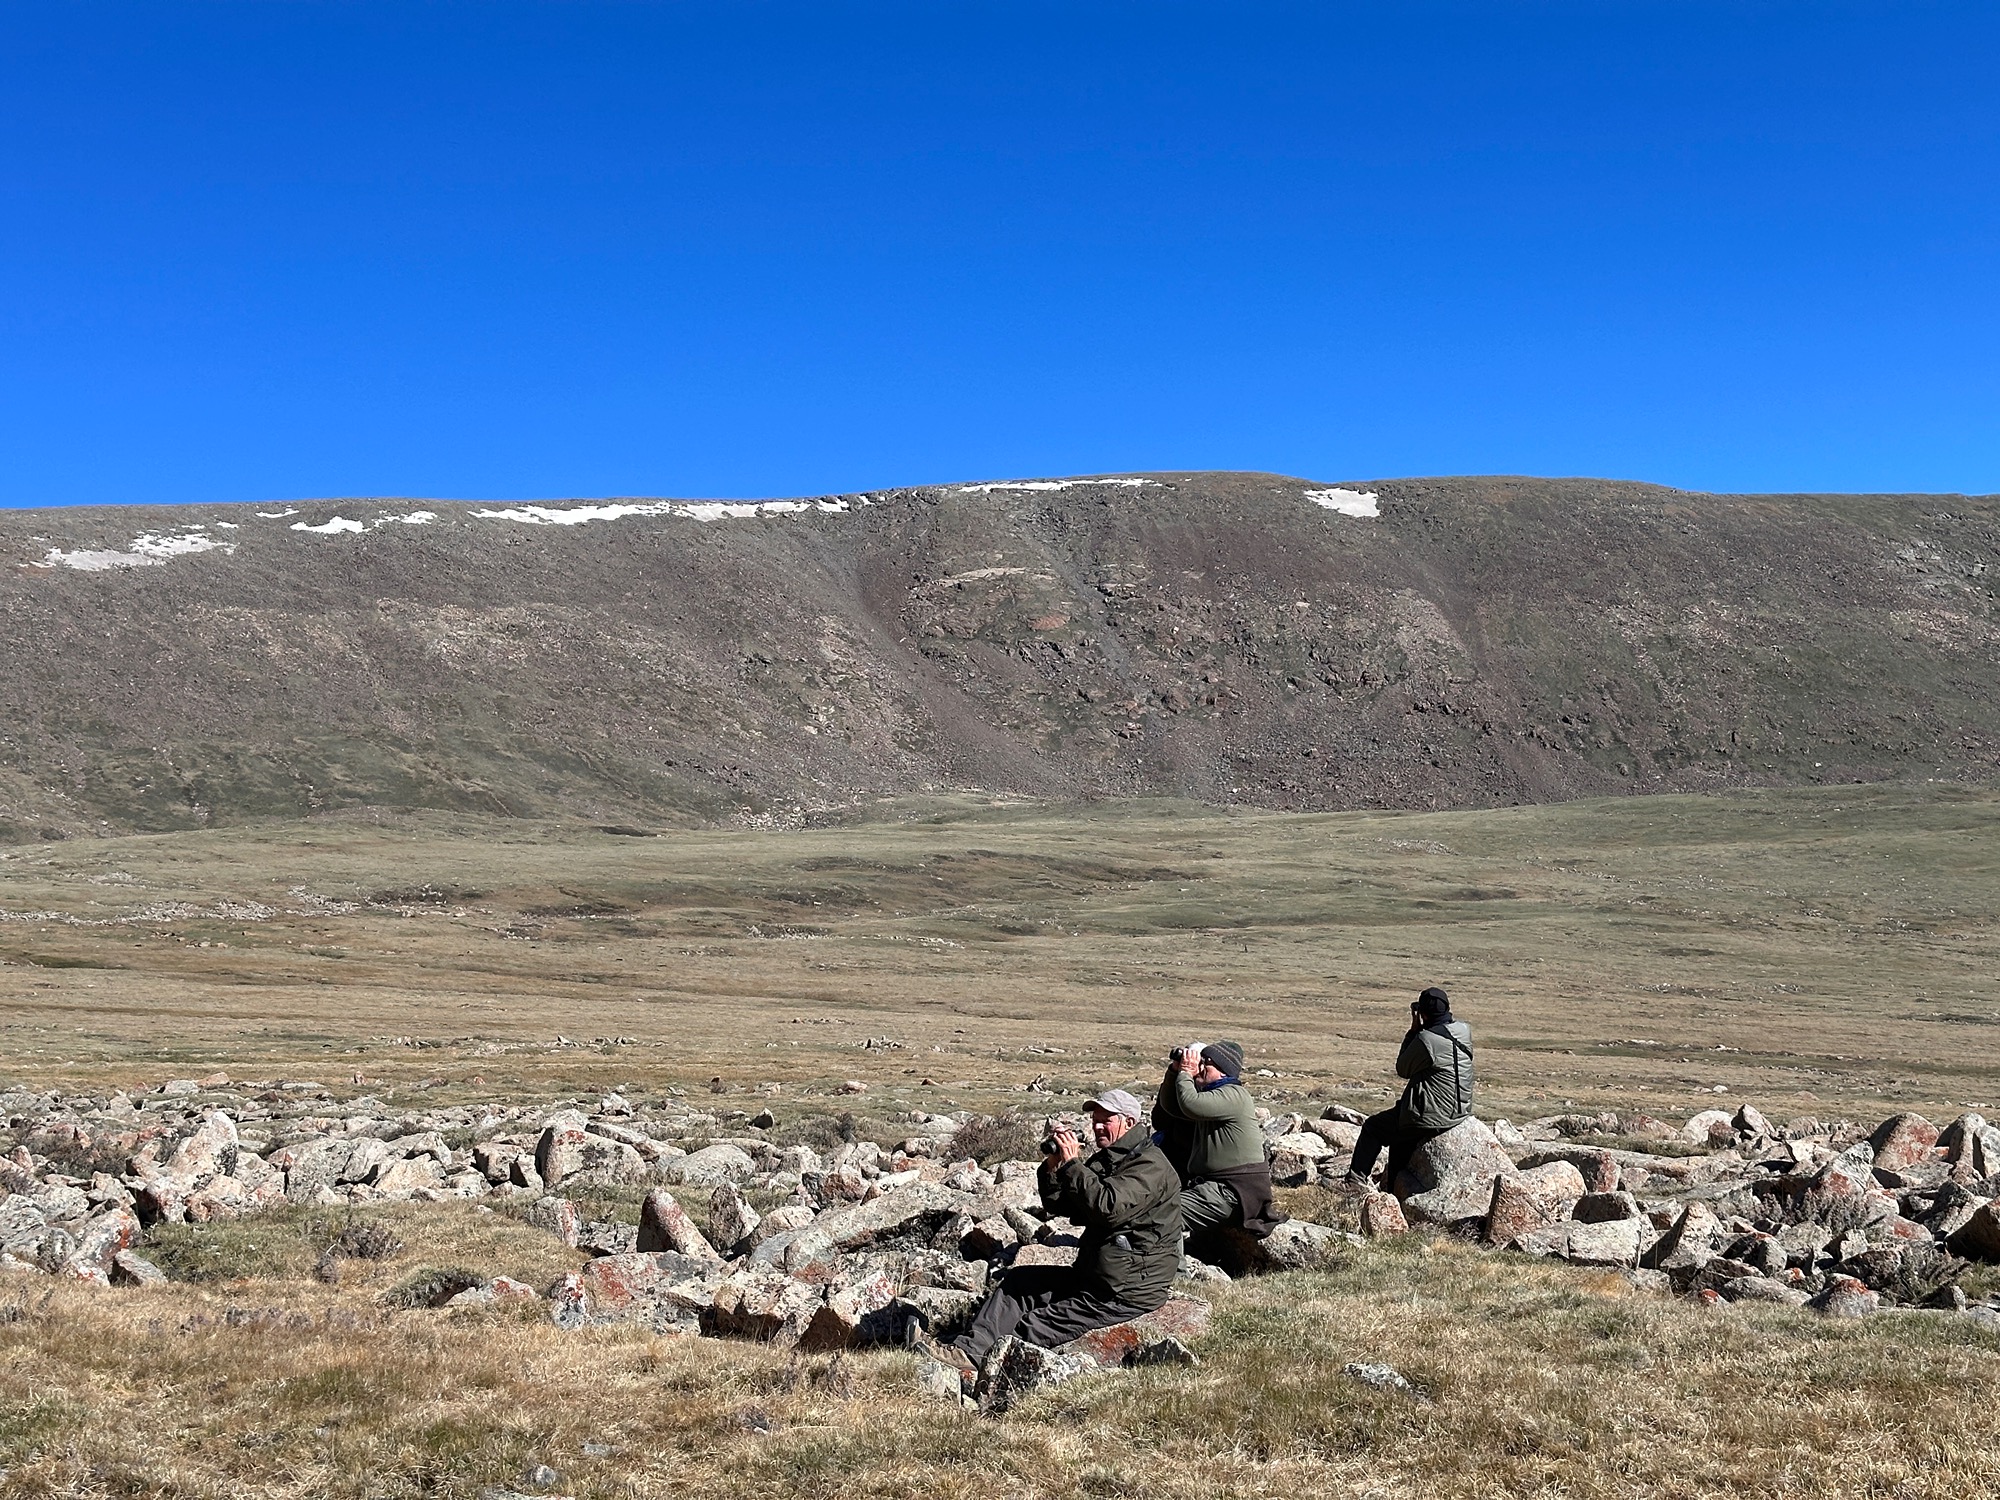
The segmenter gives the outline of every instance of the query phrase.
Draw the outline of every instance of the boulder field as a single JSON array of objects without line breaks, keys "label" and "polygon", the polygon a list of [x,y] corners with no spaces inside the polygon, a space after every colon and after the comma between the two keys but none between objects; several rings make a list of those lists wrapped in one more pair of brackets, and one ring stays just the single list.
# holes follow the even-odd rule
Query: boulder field
[{"label": "boulder field", "polygon": [[[703,1110],[675,1092],[637,1102],[619,1094],[563,1105],[465,1105],[409,1112],[368,1095],[339,1102],[314,1083],[239,1084],[222,1077],[170,1082],[137,1097],[4,1092],[0,1112],[18,1145],[0,1160],[0,1273],[43,1273],[111,1287],[164,1281],[143,1250],[155,1225],[235,1219],[286,1204],[332,1206],[467,1200],[538,1226],[591,1257],[545,1289],[513,1281],[439,1282],[431,1306],[537,1303],[565,1330],[632,1322],[666,1333],[757,1339],[810,1352],[902,1340],[913,1324],[946,1336],[964,1323],[995,1276],[1013,1265],[1066,1263],[1075,1257],[1079,1227],[1043,1212],[1031,1161],[978,1164],[953,1149],[969,1115],[902,1114],[893,1147],[865,1139],[780,1144],[770,1108]],[[1191,1359],[1209,1312],[1199,1288],[1240,1275],[1318,1266],[1343,1242],[1429,1230],[1510,1252],[1612,1270],[1641,1285],[1711,1303],[1765,1301],[1851,1318],[1917,1305],[2000,1323],[2000,1309],[1969,1300],[1957,1282],[1968,1260],[2000,1260],[2000,1129],[1971,1113],[1940,1127],[1907,1113],[1868,1126],[1806,1118],[1778,1126],[1747,1104],[1671,1123],[1640,1114],[1562,1114],[1521,1124],[1470,1119],[1423,1146],[1388,1192],[1345,1178],[1360,1116],[1334,1105],[1319,1119],[1280,1113],[1263,1121],[1274,1172],[1282,1185],[1330,1184],[1361,1233],[1296,1218],[1261,1243],[1227,1232],[1197,1241],[1182,1292],[1150,1318],[1046,1352],[1006,1342],[988,1360],[973,1398],[989,1410],[1084,1369]],[[642,1194],[637,1224],[588,1216],[609,1187]],[[941,1394],[961,1399],[954,1374],[924,1372]]]}]

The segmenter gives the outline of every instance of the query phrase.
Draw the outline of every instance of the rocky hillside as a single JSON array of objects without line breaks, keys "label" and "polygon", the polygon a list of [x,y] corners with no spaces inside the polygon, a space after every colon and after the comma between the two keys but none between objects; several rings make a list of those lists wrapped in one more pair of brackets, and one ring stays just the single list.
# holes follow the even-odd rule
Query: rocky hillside
[{"label": "rocky hillside", "polygon": [[754,505],[654,501],[525,505],[364,500],[277,506],[89,509],[0,513],[0,610],[12,648],[0,662],[0,840],[191,827],[368,803],[571,815],[612,824],[826,817],[881,796],[969,789],[1062,797],[1177,795],[1291,808],[1444,807],[1770,782],[1989,775],[2000,755],[2000,502],[1992,497],[1719,496],[1593,481],[1473,478],[1328,485],[1264,474],[1160,474],[937,487]]}]

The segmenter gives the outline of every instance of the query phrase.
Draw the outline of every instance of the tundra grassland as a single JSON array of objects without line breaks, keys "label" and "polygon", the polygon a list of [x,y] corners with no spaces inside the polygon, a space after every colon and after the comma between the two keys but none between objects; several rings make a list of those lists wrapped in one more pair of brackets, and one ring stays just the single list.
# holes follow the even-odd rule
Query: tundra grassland
[{"label": "tundra grassland", "polygon": [[[1273,1108],[1379,1107],[1410,997],[1442,982],[1480,1038],[1481,1114],[1523,1118],[1576,1107],[1665,1115],[1748,1099],[1774,1119],[1955,1113],[2000,1102],[2000,796],[1952,786],[1843,787],[1430,814],[1282,815],[1153,803],[1057,808],[966,798],[898,802],[845,827],[663,833],[383,812],[189,834],[36,844],[0,851],[0,1080],[78,1093],[225,1070],[240,1079],[307,1079],[393,1103],[582,1098],[606,1089],[753,1096],[785,1125],[845,1112],[888,1130],[903,1109],[1041,1112],[1105,1084],[1151,1084],[1172,1041],[1231,1035]],[[402,1248],[325,1286],[308,1275],[328,1226],[302,1208],[216,1226],[156,1251],[179,1281],[103,1292],[26,1277],[0,1284],[0,1495],[472,1497],[548,1463],[571,1495],[1046,1496],[1190,1495],[1959,1496],[2000,1490],[2000,1340],[1972,1320],[1912,1311],[1851,1323],[1749,1303],[1712,1310],[1635,1291],[1618,1277],[1423,1237],[1346,1247],[1327,1268],[1220,1286],[1199,1366],[1085,1377],[995,1420],[920,1401],[910,1355],[887,1350],[812,1357],[613,1327],[566,1334],[533,1312],[403,1310],[394,1291],[438,1266],[545,1282],[577,1257],[537,1230],[464,1204],[375,1206]],[[1349,1360],[1394,1364],[1417,1392],[1373,1391],[1343,1373]]]}]

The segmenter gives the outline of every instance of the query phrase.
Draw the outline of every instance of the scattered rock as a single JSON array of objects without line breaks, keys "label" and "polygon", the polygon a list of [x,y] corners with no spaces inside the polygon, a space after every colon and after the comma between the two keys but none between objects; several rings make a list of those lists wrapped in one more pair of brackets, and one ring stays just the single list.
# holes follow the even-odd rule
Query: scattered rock
[{"label": "scattered rock", "polygon": [[1488,1208],[1483,1224],[1482,1238],[1488,1245],[1507,1246],[1549,1223],[1550,1213],[1545,1202],[1517,1177],[1502,1175],[1494,1179]]},{"label": "scattered rock", "polygon": [[975,1397],[982,1411],[992,1414],[1003,1414],[1037,1391],[1055,1387],[1098,1368],[1087,1356],[1047,1350],[1010,1336],[997,1342],[980,1368]]},{"label": "scattered rock", "polygon": [[1408,1379],[1390,1365],[1378,1363],[1352,1362],[1344,1365],[1344,1373],[1365,1385],[1378,1390],[1392,1390],[1416,1395],[1415,1387]]},{"label": "scattered rock", "polygon": [[1360,1222],[1363,1235],[1371,1239],[1407,1233],[1409,1226],[1401,1205],[1393,1195],[1379,1191],[1371,1191],[1363,1198],[1360,1209]]},{"label": "scattered rock", "polygon": [[1880,1295],[1857,1279],[1843,1275],[1830,1277],[1824,1290],[1812,1297],[1806,1305],[1827,1316],[1841,1318],[1862,1318],[1873,1314],[1879,1309]]},{"label": "scattered rock", "polygon": [[696,1261],[715,1263],[723,1259],[672,1195],[661,1188],[648,1193],[643,1203],[635,1250],[640,1253],[672,1251]]},{"label": "scattered rock", "polygon": [[1874,1167],[1890,1171],[1900,1171],[1931,1159],[1940,1134],[1939,1129],[1919,1114],[1902,1113],[1882,1122],[1870,1136]]}]

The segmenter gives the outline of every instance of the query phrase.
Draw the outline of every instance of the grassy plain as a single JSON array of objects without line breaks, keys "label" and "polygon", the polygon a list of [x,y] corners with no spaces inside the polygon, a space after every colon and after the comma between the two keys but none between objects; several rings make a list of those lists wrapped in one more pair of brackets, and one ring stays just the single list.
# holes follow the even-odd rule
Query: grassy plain
[{"label": "grassy plain", "polygon": [[[1237,1036],[1273,1103],[1379,1102],[1408,999],[1427,982],[1451,987],[1481,1043],[1482,1112],[1527,1117],[1577,1105],[1673,1113],[1748,1098],[1771,1114],[1872,1119],[1898,1107],[1942,1117],[2000,1100],[2000,796],[1948,786],[1874,786],[1434,814],[1275,815],[1145,803],[1079,809],[906,801],[849,827],[631,835],[581,827],[379,813],[225,831],[13,847],[0,862],[0,1079],[78,1091],[220,1070],[419,1102],[778,1084],[779,1119],[840,1109],[1001,1108],[1152,1077],[1173,1039]],[[0,1284],[0,1495],[471,1497],[546,1461],[575,1496],[1410,1495],[1954,1497],[2000,1490],[2000,1341],[1968,1320],[1911,1312],[1852,1325],[1747,1304],[1716,1312],[1636,1294],[1616,1278],[1423,1240],[1348,1249],[1330,1270],[1222,1287],[1202,1366],[1080,1381],[1001,1421],[921,1405],[900,1352],[798,1360],[755,1346],[609,1330],[567,1335],[522,1314],[392,1311],[381,1295],[431,1265],[548,1279],[564,1253],[541,1234],[455,1206],[377,1208],[406,1244],[399,1256],[315,1285],[309,1215],[246,1221],[206,1245],[193,1282],[107,1294],[27,1278]],[[1342,1373],[1347,1360],[1394,1363],[1422,1397],[1369,1390]]]},{"label": "grassy plain", "polygon": [[908,1102],[990,1107],[1038,1077],[1059,1091],[1146,1078],[1174,1039],[1235,1035],[1276,1092],[1380,1099],[1409,999],[1427,983],[1446,984],[1480,1039],[1484,1107],[1517,1116],[1588,1104],[1685,1111],[1720,1087],[1773,1113],[1955,1108],[2000,1099],[2000,795],[1941,786],[1873,786],[1699,797],[1667,796],[1459,813],[1284,815],[1141,802],[1080,809],[959,803],[891,804],[876,820],[823,829],[630,834],[433,814],[363,814],[223,831],[31,845],[0,852],[0,1035],[11,1076],[47,1085],[149,1084],[174,1071],[369,1079],[494,1092],[775,1082],[808,1097],[851,1078]]}]

